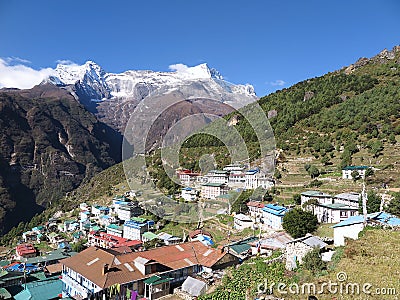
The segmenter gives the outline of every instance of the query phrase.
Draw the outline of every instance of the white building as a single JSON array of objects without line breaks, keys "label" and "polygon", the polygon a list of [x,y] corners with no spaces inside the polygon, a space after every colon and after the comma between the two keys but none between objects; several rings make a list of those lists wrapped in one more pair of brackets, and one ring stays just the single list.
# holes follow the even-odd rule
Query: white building
[{"label": "white building", "polygon": [[204,178],[207,182],[208,183],[227,184],[229,180],[229,171],[217,170],[210,170],[204,177]]},{"label": "white building", "polygon": [[138,216],[143,213],[143,211],[138,205],[131,203],[127,203],[129,204],[119,205],[117,206],[115,210],[115,211],[117,215],[118,219],[125,221],[129,221],[132,217]]},{"label": "white building", "polygon": [[268,228],[278,230],[282,229],[282,224],[283,218],[286,213],[288,209],[282,206],[277,205],[273,204],[266,204],[262,210],[262,223]]},{"label": "white building", "polygon": [[238,230],[242,230],[246,228],[251,228],[253,225],[254,224],[252,219],[248,216],[243,214],[236,214],[234,217],[234,228]]},{"label": "white building", "polygon": [[334,203],[341,203],[346,205],[349,206],[358,208],[359,206],[359,202],[362,194],[350,192],[352,193],[342,193],[334,196]]},{"label": "white building", "polygon": [[342,178],[345,179],[353,179],[352,175],[350,174],[354,171],[357,171],[360,177],[364,179],[365,179],[365,174],[366,170],[370,167],[364,166],[348,166],[342,169]]},{"label": "white building", "polygon": [[206,183],[201,186],[201,197],[207,199],[216,199],[216,197],[223,195],[228,193],[228,188],[225,184],[217,183]]},{"label": "white building", "polygon": [[154,221],[150,220],[146,220],[142,218],[133,218],[133,220],[127,221],[124,223],[123,228],[123,237],[127,239],[134,240],[142,240],[142,234],[145,232],[149,231],[154,225]]},{"label": "white building", "polygon": [[257,201],[250,201],[245,205],[247,205],[249,212],[250,216],[258,222],[261,220],[263,211],[261,210],[264,208],[265,204],[262,203]]},{"label": "white building", "polygon": [[91,210],[92,214],[96,217],[98,217],[102,215],[108,215],[109,213],[109,208],[107,207],[102,206],[98,205],[93,205]]},{"label": "white building", "polygon": [[107,231],[107,234],[113,235],[118,237],[122,237],[123,235],[123,230],[122,226],[119,226],[115,224],[111,224],[106,227]]},{"label": "white building", "polygon": [[[345,245],[345,238],[358,239],[359,232],[363,230],[364,226],[364,215],[357,215],[349,218],[333,226],[334,230],[334,246],[341,246]],[[385,212],[378,212],[376,213],[372,213],[367,215],[366,223],[373,225],[380,225],[385,227],[394,228],[400,229],[400,218]]]},{"label": "white building", "polygon": [[320,191],[307,191],[301,193],[301,205],[302,205],[312,199],[314,199],[318,201],[318,203],[323,204],[332,204],[333,202],[333,197],[330,195]]},{"label": "white building", "polygon": [[269,189],[274,186],[274,181],[270,176],[269,178],[266,174],[262,174],[259,169],[251,169],[253,170],[248,170],[245,174],[245,188],[248,189],[256,189],[259,187],[261,187],[265,189]]},{"label": "white building", "polygon": [[184,200],[189,202],[196,201],[198,197],[198,191],[192,188],[188,187],[184,188],[183,188],[181,192],[181,198],[185,199]]},{"label": "white building", "polygon": [[323,223],[337,223],[343,221],[349,217],[358,215],[358,207],[351,206],[341,203],[334,203],[330,204],[322,204],[312,205],[307,209],[312,211],[317,216],[318,222]]}]

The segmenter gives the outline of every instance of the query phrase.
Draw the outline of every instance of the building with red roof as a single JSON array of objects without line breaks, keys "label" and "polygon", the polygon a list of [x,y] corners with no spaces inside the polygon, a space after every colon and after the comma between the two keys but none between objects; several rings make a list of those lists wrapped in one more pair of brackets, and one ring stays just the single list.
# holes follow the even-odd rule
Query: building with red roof
[{"label": "building with red roof", "polygon": [[21,244],[16,246],[16,259],[19,260],[25,258],[27,258],[36,257],[37,253],[37,251],[32,244]]},{"label": "building with red roof", "polygon": [[103,232],[97,231],[91,231],[88,236],[88,245],[102,248],[107,249],[125,247],[136,249],[142,246],[142,242],[139,240],[131,240]]}]

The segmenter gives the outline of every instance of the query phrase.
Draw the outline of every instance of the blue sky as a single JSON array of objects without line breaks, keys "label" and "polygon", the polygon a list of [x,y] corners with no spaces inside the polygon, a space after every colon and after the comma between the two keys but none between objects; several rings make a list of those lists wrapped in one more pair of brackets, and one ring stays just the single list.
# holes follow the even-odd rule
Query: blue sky
[{"label": "blue sky", "polygon": [[262,96],[305,79],[321,75],[352,63],[362,56],[369,57],[386,48],[399,44],[400,12],[400,2],[396,0],[332,1],[285,0],[273,1],[224,1],[189,1],[160,0],[140,1],[74,1],[4,1],[0,1],[0,56],[3,60],[12,57],[28,60],[27,66],[36,69],[55,67],[57,60],[70,60],[80,64],[93,59],[108,72],[119,72],[131,69],[148,69],[167,72],[169,65],[179,63],[192,66],[205,62],[219,70],[232,83],[253,83],[258,95]]}]

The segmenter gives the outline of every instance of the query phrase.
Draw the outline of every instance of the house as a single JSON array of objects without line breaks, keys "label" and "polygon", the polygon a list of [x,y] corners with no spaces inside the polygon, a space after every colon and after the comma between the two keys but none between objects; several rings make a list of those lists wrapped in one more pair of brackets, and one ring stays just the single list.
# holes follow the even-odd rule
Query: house
[{"label": "house", "polygon": [[217,170],[210,170],[204,177],[207,183],[223,184],[227,184],[229,180],[229,171]]},{"label": "house", "polygon": [[98,205],[93,205],[91,210],[92,214],[96,217],[100,217],[102,215],[108,215],[109,213],[109,208],[107,207],[102,206]]},{"label": "house", "polygon": [[171,235],[167,233],[161,232],[163,233],[159,233],[157,236],[158,239],[164,242],[165,245],[172,245],[180,243],[182,240],[181,238]]},{"label": "house", "polygon": [[342,221],[352,216],[358,215],[358,207],[350,206],[343,203],[334,203],[330,204],[316,204],[306,208],[314,213],[313,214],[317,216],[318,222],[323,223],[337,223]]},{"label": "house", "polygon": [[178,295],[182,293],[187,294],[185,295],[181,295],[186,299],[192,299],[196,297],[198,297],[206,293],[208,287],[206,283],[200,280],[194,278],[190,276],[188,276],[181,286],[176,292]]},{"label": "house", "polygon": [[285,232],[276,232],[278,233],[274,233],[268,237],[263,239],[256,239],[256,240],[249,243],[251,247],[251,254],[254,255],[261,254],[265,254],[268,256],[272,255],[273,251],[275,251],[279,250],[284,251],[286,248],[287,243],[293,241],[293,239],[290,235]]},{"label": "house", "polygon": [[237,164],[229,164],[231,165],[226,165],[223,169],[223,171],[225,171],[229,172],[228,183],[229,186],[235,187],[239,187],[244,188],[245,184],[245,174],[244,170],[245,170],[244,166]]},{"label": "house", "polygon": [[259,187],[261,187],[265,189],[269,189],[274,186],[275,183],[273,179],[260,171],[260,169],[256,168],[254,169],[248,170],[245,174],[245,188],[248,189],[256,189]]},{"label": "house", "polygon": [[125,246],[136,249],[140,247],[143,243],[139,240],[128,240],[128,239],[116,236],[103,232],[95,231],[93,231],[89,233],[88,238],[87,245],[92,246],[94,246],[106,249],[115,248]]},{"label": "house", "polygon": [[[334,230],[334,246],[344,246],[346,237],[354,240],[358,239],[358,234],[363,230],[364,226],[364,215],[359,215],[350,217],[344,220],[339,223],[332,226]],[[385,212],[380,212],[376,213],[372,213],[367,215],[366,223],[370,225],[379,225],[387,227],[396,228],[400,228],[400,218],[392,215]]]},{"label": "house", "polygon": [[39,235],[42,236],[42,234],[34,231],[27,231],[22,234],[22,238],[24,242],[24,243],[33,242],[40,242],[40,237],[38,238]]},{"label": "house", "polygon": [[286,269],[291,270],[295,269],[298,265],[298,263],[301,264],[305,255],[316,247],[318,247],[320,250],[325,248],[328,245],[318,237],[309,234],[305,236],[291,241],[286,244]]},{"label": "house", "polygon": [[283,218],[286,213],[289,210],[285,207],[274,204],[266,204],[262,210],[262,223],[268,228],[278,230],[282,229],[282,224]]},{"label": "house", "polygon": [[215,249],[205,246],[199,242],[190,242],[181,244],[161,247],[145,251],[119,254],[111,253],[106,250],[94,247],[87,248],[73,257],[62,260],[62,275],[63,287],[62,296],[76,299],[95,298],[103,299],[103,295],[120,298],[131,291],[135,291],[140,296],[145,296],[149,299],[155,299],[163,295],[168,291],[181,285],[187,277],[202,271],[222,269],[237,264],[238,260],[235,256],[219,249]]},{"label": "house", "polygon": [[366,166],[347,166],[342,169],[342,178],[345,179],[353,179],[352,174],[353,171],[357,171],[360,177],[364,179],[365,179],[365,174],[366,170],[370,167]]},{"label": "house", "polygon": [[107,227],[107,226],[116,222],[117,222],[116,218],[114,216],[108,215],[100,215],[98,219],[98,224],[101,226]]},{"label": "house", "polygon": [[130,220],[125,222],[123,226],[123,237],[127,239],[136,240],[142,240],[142,234],[147,231],[154,226],[154,221],[150,220],[149,221],[143,218],[142,218],[135,217]]},{"label": "house", "polygon": [[177,175],[179,179],[183,185],[187,186],[191,185],[195,183],[197,179],[200,175],[199,173],[196,173],[186,169],[185,170],[181,170],[177,171]]},{"label": "house", "polygon": [[262,210],[264,207],[266,205],[258,201],[250,201],[246,203],[246,204],[248,208],[248,211],[251,217],[257,221],[255,222],[260,222],[262,215]]},{"label": "house", "polygon": [[62,231],[65,232],[74,231],[80,228],[80,224],[74,220],[65,220],[62,227]]},{"label": "house", "polygon": [[37,251],[34,247],[33,245],[28,243],[29,244],[23,244],[17,245],[15,249],[16,253],[15,258],[18,260],[26,259],[29,258],[34,257],[37,255]]},{"label": "house", "polygon": [[83,222],[87,220],[89,220],[90,216],[90,212],[86,210],[82,210],[84,211],[80,211],[80,221]]},{"label": "house", "polygon": [[336,203],[341,203],[351,207],[354,207],[359,208],[359,203],[361,196],[361,194],[359,193],[349,192],[351,193],[343,193],[335,195],[333,200],[335,204]]},{"label": "house", "polygon": [[332,204],[333,202],[333,197],[330,195],[320,191],[307,191],[301,193],[301,205],[313,199],[318,201],[318,203],[323,204]]},{"label": "house", "polygon": [[118,219],[125,221],[129,221],[131,218],[136,217],[142,214],[143,210],[139,205],[137,201],[133,202],[126,202],[118,204],[115,205],[115,211],[117,215]]},{"label": "house", "polygon": [[196,201],[198,197],[198,191],[194,189],[189,187],[186,187],[182,189],[181,194],[181,198],[185,199],[184,200],[189,202]]},{"label": "house", "polygon": [[240,213],[234,216],[234,225],[233,227],[238,230],[242,230],[246,228],[251,228],[254,224],[253,220],[248,216]]},{"label": "house", "polygon": [[155,239],[157,239],[157,235],[155,233],[151,232],[146,232],[142,234],[142,241],[145,242],[151,241]]},{"label": "house", "polygon": [[216,197],[223,195],[228,193],[228,188],[225,184],[221,183],[206,183],[201,186],[201,197],[205,199],[216,199]]},{"label": "house", "polygon": [[122,237],[123,235],[123,227],[115,224],[111,224],[107,226],[106,229],[107,234],[113,235],[118,237]]},{"label": "house", "polygon": [[251,243],[252,243],[258,240],[258,238],[256,237],[250,237],[245,239],[237,241],[231,243],[226,246],[229,250],[229,252],[238,257],[241,259],[244,259],[251,255]]}]

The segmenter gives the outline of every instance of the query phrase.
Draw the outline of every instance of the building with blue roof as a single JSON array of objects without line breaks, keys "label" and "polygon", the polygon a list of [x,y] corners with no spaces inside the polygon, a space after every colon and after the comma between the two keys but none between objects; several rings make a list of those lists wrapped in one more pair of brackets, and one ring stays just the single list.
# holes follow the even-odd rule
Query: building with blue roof
[{"label": "building with blue roof", "polygon": [[264,225],[269,228],[273,229],[278,230],[282,229],[282,223],[284,215],[286,214],[288,210],[286,207],[280,206],[276,204],[266,204],[262,209],[262,218],[261,220]]},{"label": "building with blue roof", "polygon": [[[364,228],[364,215],[360,215],[356,216],[352,216],[341,222],[332,226],[334,230],[334,246],[345,246],[345,238],[350,238],[355,240],[358,239],[358,235]],[[400,218],[385,212],[378,212],[376,213],[372,213],[367,215],[366,223],[369,225],[379,225],[387,227],[396,228],[400,228]]]}]

